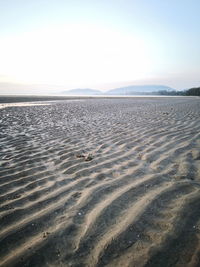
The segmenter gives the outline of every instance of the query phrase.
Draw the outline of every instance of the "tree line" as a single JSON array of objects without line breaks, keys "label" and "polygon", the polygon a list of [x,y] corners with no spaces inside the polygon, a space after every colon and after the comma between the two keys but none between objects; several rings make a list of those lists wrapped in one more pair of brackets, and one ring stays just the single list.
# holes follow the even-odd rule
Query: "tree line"
[{"label": "tree line", "polygon": [[156,92],[152,92],[152,94],[164,95],[175,96],[200,96],[200,87],[195,87],[197,88],[193,88],[181,91],[164,91],[166,90]]}]

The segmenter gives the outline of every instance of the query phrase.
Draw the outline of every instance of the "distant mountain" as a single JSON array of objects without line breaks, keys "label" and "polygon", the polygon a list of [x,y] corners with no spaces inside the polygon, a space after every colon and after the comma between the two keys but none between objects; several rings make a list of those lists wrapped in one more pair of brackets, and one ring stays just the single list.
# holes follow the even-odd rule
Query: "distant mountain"
[{"label": "distant mountain", "polygon": [[88,88],[80,89],[81,88],[63,91],[62,90],[61,94],[68,95],[72,95],[76,96],[77,95],[82,96],[87,95],[85,96],[99,95],[103,95],[101,94],[108,95],[137,95],[154,94],[154,95],[158,93],[159,94],[158,92],[175,92],[175,90],[167,86],[161,85],[139,85],[137,86],[136,85],[132,86],[122,87],[110,90],[106,92],[101,92],[103,91]]},{"label": "distant mountain", "polygon": [[101,91],[87,88],[83,89],[74,89],[66,91],[61,92],[61,94],[70,95],[101,95],[102,93]]},{"label": "distant mountain", "polygon": [[138,94],[136,95],[142,94],[154,92],[154,93],[160,91],[168,91],[166,92],[174,91],[174,89],[167,86],[161,85],[139,85],[137,86],[133,85],[135,86],[130,86],[113,89],[106,92],[107,95],[131,95]]}]

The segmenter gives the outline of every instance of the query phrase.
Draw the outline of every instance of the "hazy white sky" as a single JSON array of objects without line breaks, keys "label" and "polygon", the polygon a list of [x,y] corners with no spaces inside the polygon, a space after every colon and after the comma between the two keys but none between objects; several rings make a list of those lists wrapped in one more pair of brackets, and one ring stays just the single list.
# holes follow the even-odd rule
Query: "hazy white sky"
[{"label": "hazy white sky", "polygon": [[199,15],[200,5],[200,0],[168,0],[164,1],[156,0],[72,0],[17,0],[0,0],[0,93],[21,93],[28,92],[32,93],[55,92],[61,88],[70,89],[74,88],[87,87],[105,90],[111,88],[134,84],[164,84],[179,89],[200,85],[200,19]]}]

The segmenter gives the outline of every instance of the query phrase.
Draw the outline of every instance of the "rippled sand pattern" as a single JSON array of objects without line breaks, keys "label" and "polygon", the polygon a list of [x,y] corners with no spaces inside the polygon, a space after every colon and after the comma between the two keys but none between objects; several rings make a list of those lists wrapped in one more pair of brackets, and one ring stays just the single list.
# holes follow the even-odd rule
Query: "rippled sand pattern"
[{"label": "rippled sand pattern", "polygon": [[0,266],[114,266],[200,266],[200,98],[133,98],[131,99],[91,99],[73,102],[56,102],[46,106],[8,107],[0,110],[0,235]]}]

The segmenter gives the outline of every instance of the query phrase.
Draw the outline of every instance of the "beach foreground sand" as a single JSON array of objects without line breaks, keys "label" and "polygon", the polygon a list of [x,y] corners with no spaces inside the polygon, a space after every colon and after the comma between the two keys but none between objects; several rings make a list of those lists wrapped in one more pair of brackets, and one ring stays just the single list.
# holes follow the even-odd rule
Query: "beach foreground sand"
[{"label": "beach foreground sand", "polygon": [[200,98],[177,97],[173,98],[157,98],[86,99],[78,101],[60,101],[46,105],[8,106],[0,109],[0,234],[0,266],[124,266],[200,266]]}]

